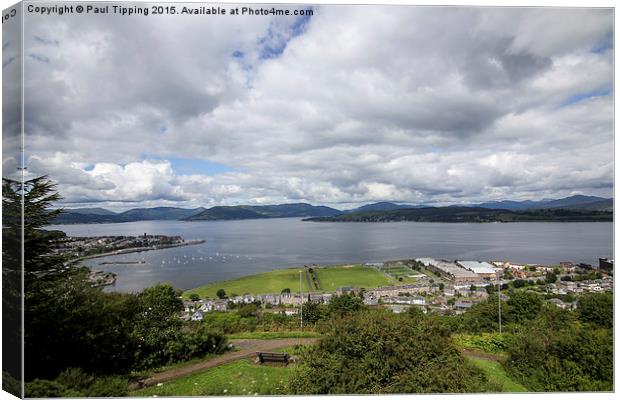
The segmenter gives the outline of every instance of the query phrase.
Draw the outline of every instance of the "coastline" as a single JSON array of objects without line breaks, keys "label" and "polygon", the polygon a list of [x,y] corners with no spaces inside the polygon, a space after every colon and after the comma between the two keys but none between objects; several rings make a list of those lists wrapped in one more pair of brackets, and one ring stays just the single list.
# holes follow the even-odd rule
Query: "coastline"
[{"label": "coastline", "polygon": [[110,252],[95,254],[74,259],[73,262],[79,262],[85,260],[105,257],[124,254],[136,253],[163,249],[170,248],[187,246],[200,244],[205,243],[205,240],[189,240],[182,243],[148,247],[140,247],[123,249]]}]

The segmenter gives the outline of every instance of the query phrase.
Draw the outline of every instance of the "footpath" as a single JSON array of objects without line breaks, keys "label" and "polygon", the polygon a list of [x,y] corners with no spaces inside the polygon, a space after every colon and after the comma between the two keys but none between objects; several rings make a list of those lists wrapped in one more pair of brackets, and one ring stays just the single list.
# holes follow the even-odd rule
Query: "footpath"
[{"label": "footpath", "polygon": [[266,352],[273,351],[280,348],[289,347],[300,344],[305,345],[313,344],[319,339],[315,338],[289,338],[285,339],[234,339],[229,341],[234,347],[236,351],[227,352],[218,357],[199,363],[188,365],[154,374],[148,377],[130,385],[128,390],[135,390],[194,374],[220,365],[246,358],[255,356],[257,352]]}]

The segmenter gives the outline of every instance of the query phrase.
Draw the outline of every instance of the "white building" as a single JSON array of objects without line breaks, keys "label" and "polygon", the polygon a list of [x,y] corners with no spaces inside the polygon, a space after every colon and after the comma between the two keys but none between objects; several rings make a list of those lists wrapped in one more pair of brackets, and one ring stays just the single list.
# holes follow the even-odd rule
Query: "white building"
[{"label": "white building", "polygon": [[492,265],[486,262],[474,261],[458,261],[457,264],[470,271],[478,275],[483,277],[494,278],[496,275],[496,271]]}]

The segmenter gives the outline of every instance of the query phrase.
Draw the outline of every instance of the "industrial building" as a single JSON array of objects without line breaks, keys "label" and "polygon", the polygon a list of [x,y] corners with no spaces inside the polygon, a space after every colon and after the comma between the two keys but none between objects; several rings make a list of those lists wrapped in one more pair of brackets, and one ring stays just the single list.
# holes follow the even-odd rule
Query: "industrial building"
[{"label": "industrial building", "polygon": [[484,278],[495,278],[497,273],[495,268],[490,264],[486,262],[472,261],[457,261],[458,265]]},{"label": "industrial building", "polygon": [[438,260],[427,258],[420,258],[415,260],[425,265],[427,269],[438,274],[442,277],[455,283],[462,283],[466,282],[471,283],[481,282],[484,278],[466,269],[459,266],[453,262],[442,260]]}]

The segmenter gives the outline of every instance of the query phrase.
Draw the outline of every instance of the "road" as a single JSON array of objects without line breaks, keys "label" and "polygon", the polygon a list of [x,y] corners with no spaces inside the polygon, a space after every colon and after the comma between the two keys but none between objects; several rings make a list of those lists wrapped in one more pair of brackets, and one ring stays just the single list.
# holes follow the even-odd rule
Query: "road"
[{"label": "road", "polygon": [[135,390],[182,377],[206,370],[227,363],[246,358],[253,357],[258,351],[262,352],[273,351],[280,348],[293,346],[299,344],[307,345],[316,343],[317,338],[289,338],[287,339],[275,339],[271,340],[255,339],[235,339],[228,341],[234,345],[237,351],[227,352],[218,357],[195,364],[188,365],[154,374],[149,377],[130,385],[129,390]]}]

